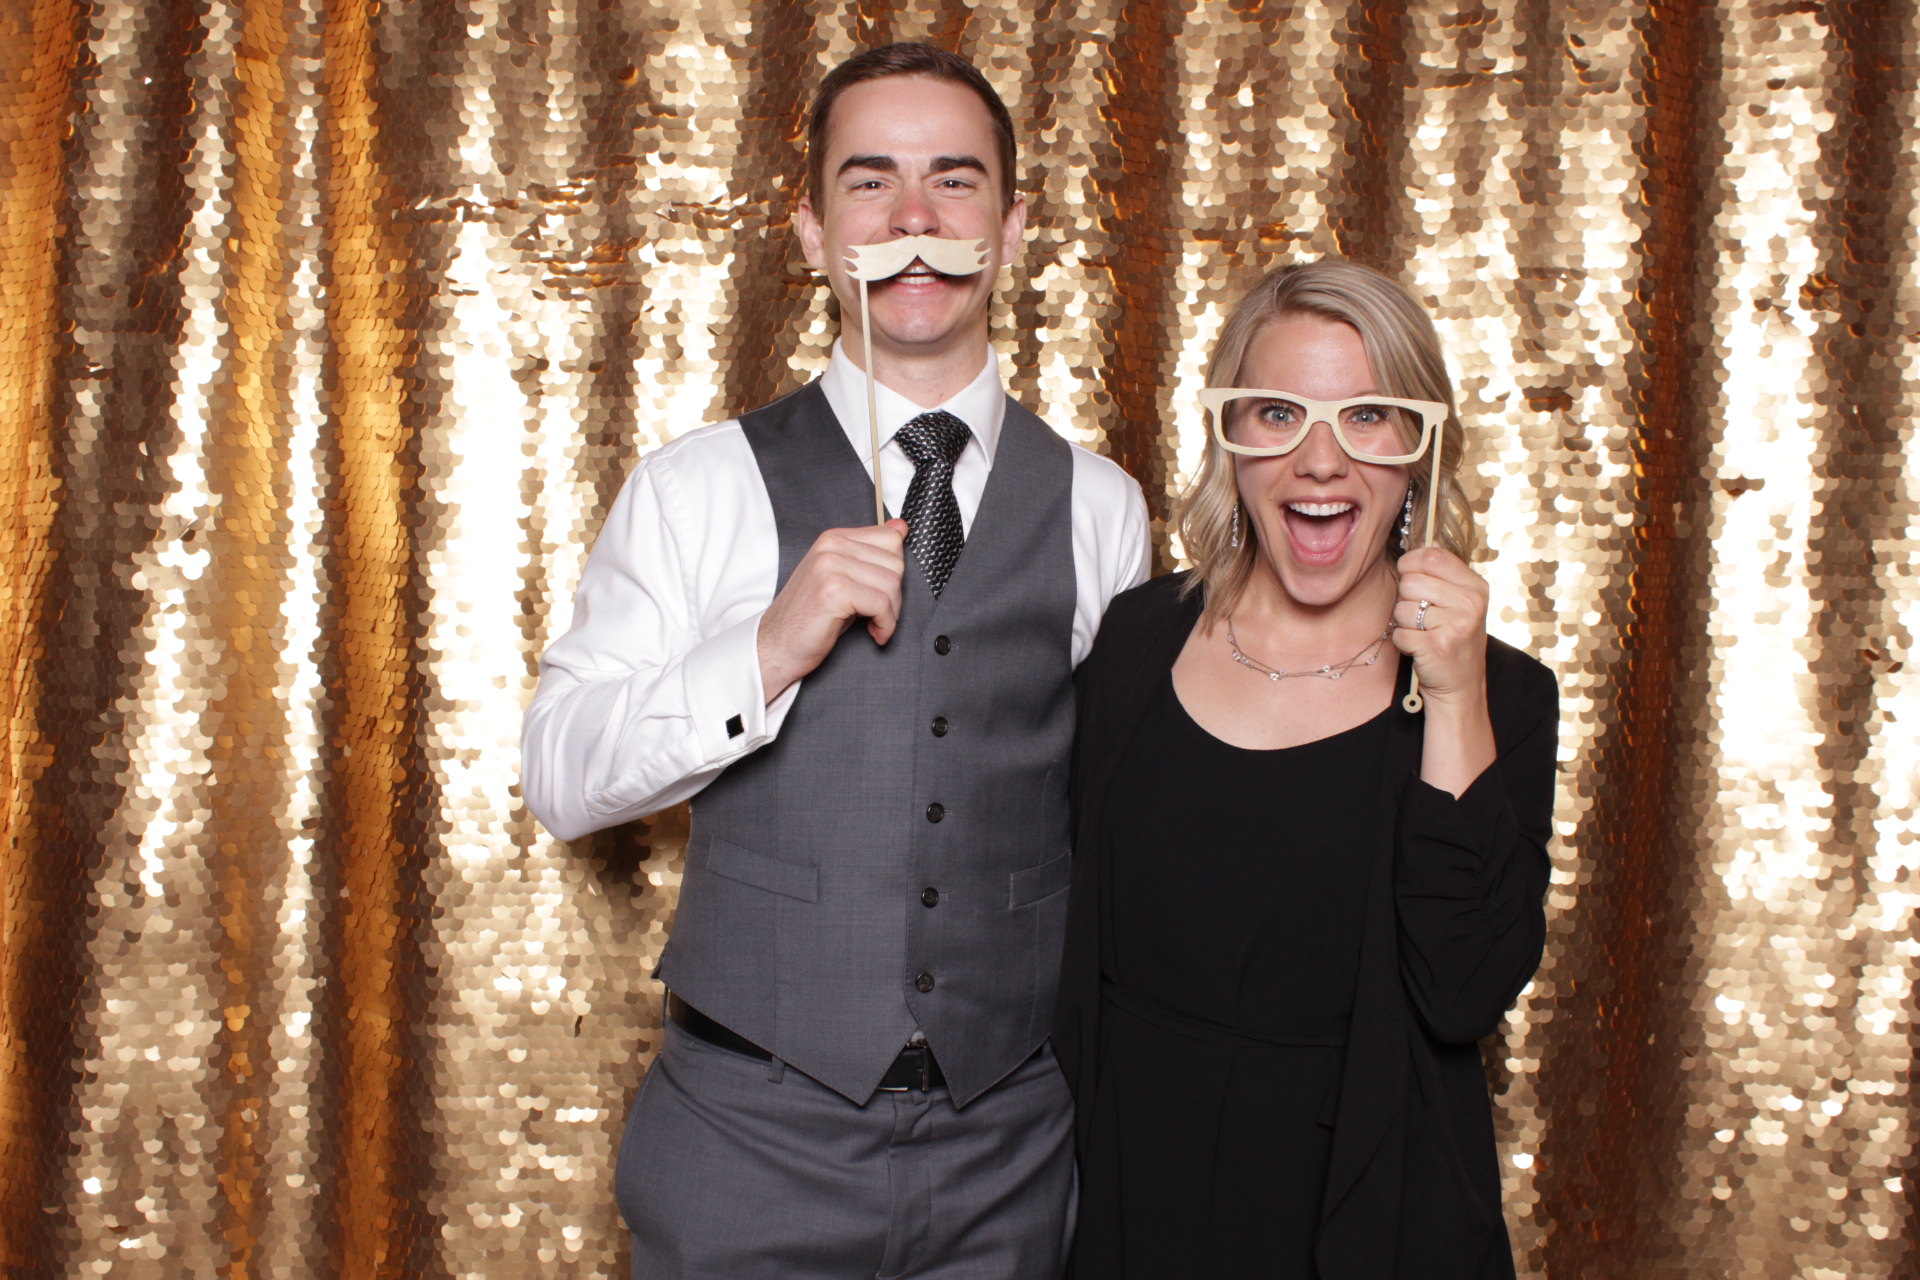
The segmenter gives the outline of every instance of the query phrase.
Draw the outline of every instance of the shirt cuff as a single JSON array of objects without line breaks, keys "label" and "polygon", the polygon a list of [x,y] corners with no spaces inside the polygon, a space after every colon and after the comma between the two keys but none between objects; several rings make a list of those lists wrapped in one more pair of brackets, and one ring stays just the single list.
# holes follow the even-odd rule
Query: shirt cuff
[{"label": "shirt cuff", "polygon": [[776,736],[801,683],[796,681],[770,705],[766,703],[756,637],[762,614],[758,612],[703,642],[687,654],[682,668],[686,700],[703,760],[711,764],[723,763],[763,746]]}]

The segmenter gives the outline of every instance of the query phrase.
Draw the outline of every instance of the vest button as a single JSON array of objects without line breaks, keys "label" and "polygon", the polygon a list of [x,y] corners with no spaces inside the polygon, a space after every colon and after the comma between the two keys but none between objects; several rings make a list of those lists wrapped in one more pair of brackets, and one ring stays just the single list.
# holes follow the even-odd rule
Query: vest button
[{"label": "vest button", "polygon": [[923,889],[920,900],[925,908],[934,908],[940,900],[939,891],[933,887]]},{"label": "vest button", "polygon": [[941,822],[945,814],[944,806],[939,802],[932,802],[926,809],[927,820],[931,823],[937,823]]},{"label": "vest button", "polygon": [[931,731],[935,737],[944,737],[948,733],[949,723],[944,716],[936,716],[931,723]]},{"label": "vest button", "polygon": [[951,646],[950,638],[946,635],[937,635],[934,641],[934,650],[936,654],[944,656],[950,652]]},{"label": "vest button", "polygon": [[933,974],[926,972],[922,972],[914,980],[915,989],[923,994],[931,992],[936,984]]}]

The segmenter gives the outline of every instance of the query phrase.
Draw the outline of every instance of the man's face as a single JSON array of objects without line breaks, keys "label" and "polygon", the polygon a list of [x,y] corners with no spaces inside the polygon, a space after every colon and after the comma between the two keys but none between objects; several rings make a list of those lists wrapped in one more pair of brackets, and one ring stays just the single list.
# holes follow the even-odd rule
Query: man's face
[{"label": "man's face", "polygon": [[[827,125],[821,203],[803,197],[796,221],[807,262],[825,273],[838,300],[847,337],[857,339],[865,318],[859,314],[859,284],[845,270],[845,248],[917,234],[988,243],[986,269],[968,276],[940,276],[917,263],[898,276],[868,285],[875,362],[952,358],[957,362],[984,362],[989,304],[999,267],[1016,255],[1026,222],[1023,197],[1004,208],[1003,193],[1009,176],[1000,173],[994,126],[985,104],[967,87],[935,78],[910,74],[851,85],[835,102]],[[848,351],[858,359],[858,342],[850,341]]]}]

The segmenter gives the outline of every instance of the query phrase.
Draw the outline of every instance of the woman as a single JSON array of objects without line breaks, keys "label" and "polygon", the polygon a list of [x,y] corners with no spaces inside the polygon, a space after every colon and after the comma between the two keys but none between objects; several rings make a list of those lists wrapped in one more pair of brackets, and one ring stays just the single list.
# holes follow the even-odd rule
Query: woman
[{"label": "woman", "polygon": [[[1535,970],[1543,942],[1557,706],[1554,681],[1541,664],[1484,634],[1488,589],[1470,567],[1472,516],[1455,481],[1461,433],[1432,321],[1400,286],[1369,268],[1336,259],[1281,269],[1256,286],[1228,320],[1209,370],[1210,445],[1178,519],[1194,571],[1152,581],[1114,601],[1083,669],[1075,766],[1076,856],[1068,944],[1054,1043],[1076,1093],[1083,1185],[1074,1274],[1086,1280],[1192,1277],[1472,1278],[1514,1275],[1500,1204],[1492,1122],[1479,1048]],[[1427,548],[1429,449],[1445,433],[1434,537]],[[1416,672],[1422,709],[1402,705]]]}]

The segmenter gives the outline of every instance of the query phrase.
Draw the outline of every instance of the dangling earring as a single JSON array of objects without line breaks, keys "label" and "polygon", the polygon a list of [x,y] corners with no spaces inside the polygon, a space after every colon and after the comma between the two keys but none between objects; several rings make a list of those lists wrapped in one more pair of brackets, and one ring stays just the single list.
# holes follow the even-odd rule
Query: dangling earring
[{"label": "dangling earring", "polygon": [[1241,505],[1237,498],[1232,511],[1230,546],[1237,549],[1241,544],[1240,523]]},{"label": "dangling earring", "polygon": [[1403,513],[1399,528],[1399,536],[1401,549],[1403,554],[1408,548],[1414,505],[1414,495],[1413,486],[1409,484],[1403,505]]}]

